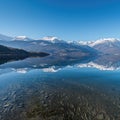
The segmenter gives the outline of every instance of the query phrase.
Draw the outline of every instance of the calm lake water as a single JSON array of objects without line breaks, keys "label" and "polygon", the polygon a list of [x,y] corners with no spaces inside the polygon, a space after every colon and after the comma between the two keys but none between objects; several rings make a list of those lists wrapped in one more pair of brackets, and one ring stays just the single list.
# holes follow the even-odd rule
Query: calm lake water
[{"label": "calm lake water", "polygon": [[[108,69],[102,68],[104,66],[100,66],[92,63],[92,65],[84,63],[85,64],[73,64],[59,65],[54,65],[38,64],[31,62],[28,58],[27,62],[23,61],[12,62],[4,64],[0,66],[0,120],[120,120],[120,69],[112,69],[112,66]],[[96,69],[95,66],[96,65]]]}]

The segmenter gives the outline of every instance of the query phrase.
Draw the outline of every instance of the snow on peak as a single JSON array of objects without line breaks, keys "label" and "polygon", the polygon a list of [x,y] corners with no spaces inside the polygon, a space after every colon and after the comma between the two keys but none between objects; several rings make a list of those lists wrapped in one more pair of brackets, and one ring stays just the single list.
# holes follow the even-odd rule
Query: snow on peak
[{"label": "snow on peak", "polygon": [[83,45],[87,45],[91,47],[93,47],[100,44],[104,44],[107,43],[107,44],[111,43],[109,44],[113,43],[118,44],[116,43],[120,42],[120,40],[115,38],[103,38],[105,39],[101,39],[94,41],[68,41],[66,42],[70,44]]},{"label": "snow on peak", "polygon": [[58,40],[58,38],[53,36],[46,36],[48,37],[43,37],[42,40],[52,41],[57,40]]},{"label": "snow on peak", "polygon": [[103,38],[105,39],[101,39],[90,43],[89,45],[92,47],[100,44],[109,43],[114,43],[119,41],[119,39],[111,38]]},{"label": "snow on peak", "polygon": [[17,36],[17,38],[16,36],[14,40],[24,40],[28,38],[25,36]]},{"label": "snow on peak", "polygon": [[74,43],[78,45],[88,45],[92,43],[92,41],[73,41],[70,43]]}]

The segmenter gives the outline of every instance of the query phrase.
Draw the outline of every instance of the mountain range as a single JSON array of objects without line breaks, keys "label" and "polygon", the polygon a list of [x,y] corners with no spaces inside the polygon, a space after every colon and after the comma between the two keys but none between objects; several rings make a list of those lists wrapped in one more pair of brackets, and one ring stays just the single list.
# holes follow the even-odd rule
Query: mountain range
[{"label": "mountain range", "polygon": [[120,60],[120,41],[119,39],[111,38],[102,39],[94,41],[66,41],[59,39],[56,37],[49,36],[39,39],[32,39],[28,37],[24,36],[10,37],[3,35],[0,34],[0,44],[6,46],[15,48],[22,49],[26,50],[30,52],[46,52],[50,54],[52,56],[54,56],[58,59],[84,59],[89,58],[89,59],[98,57],[99,55],[99,59],[101,59],[105,60],[108,58],[109,58],[108,62],[115,60]]},{"label": "mountain range", "polygon": [[46,52],[50,54],[51,55],[53,55],[60,58],[60,57],[64,58],[73,59],[81,59],[94,56],[96,54],[96,50],[86,45],[78,45],[69,43],[63,40],[61,40],[55,37],[50,37],[52,36],[45,37],[41,39],[36,40],[25,36],[19,36],[11,39],[7,39],[6,41],[6,36],[4,40],[3,37],[0,41],[0,44],[3,45],[10,47],[12,47],[26,50],[32,52]]}]

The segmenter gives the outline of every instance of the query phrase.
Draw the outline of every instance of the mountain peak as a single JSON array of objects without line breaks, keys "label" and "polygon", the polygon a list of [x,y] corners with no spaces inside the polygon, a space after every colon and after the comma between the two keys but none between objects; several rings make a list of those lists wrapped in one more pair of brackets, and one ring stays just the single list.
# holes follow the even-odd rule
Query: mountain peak
[{"label": "mountain peak", "polygon": [[45,36],[47,37],[43,37],[42,40],[52,41],[56,40],[60,40],[56,37],[52,36]]},{"label": "mountain peak", "polygon": [[113,38],[102,38],[104,39],[100,39],[90,43],[91,48],[92,47],[100,44],[108,43],[112,43],[119,42],[119,39]]},{"label": "mountain peak", "polygon": [[96,41],[104,41],[115,42],[119,40],[120,39],[112,38],[104,38]]},{"label": "mountain peak", "polygon": [[24,40],[28,38],[29,37],[23,36],[17,36],[17,38],[16,36],[14,40]]}]

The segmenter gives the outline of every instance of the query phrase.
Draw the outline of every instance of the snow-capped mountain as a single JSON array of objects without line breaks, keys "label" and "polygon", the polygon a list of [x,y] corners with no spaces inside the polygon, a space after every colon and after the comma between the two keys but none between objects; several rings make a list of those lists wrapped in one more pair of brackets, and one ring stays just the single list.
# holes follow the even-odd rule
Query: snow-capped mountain
[{"label": "snow-capped mountain", "polygon": [[81,45],[88,45],[89,47],[89,44],[93,43],[93,41],[68,41],[66,42],[70,44]]},{"label": "snow-capped mountain", "polygon": [[4,35],[0,34],[0,40],[4,40],[8,41],[13,39],[14,38]]},{"label": "snow-capped mountain", "polygon": [[47,41],[53,43],[62,43],[66,42],[62,40],[57,37],[53,36],[47,36],[42,38],[39,40]]},{"label": "snow-capped mountain", "polygon": [[104,54],[119,55],[120,55],[120,40],[119,39],[111,38],[105,38],[103,39],[102,39],[94,41],[68,41],[69,44],[84,45],[86,45],[97,50],[99,52]]},{"label": "snow-capped mountain", "polygon": [[18,36],[13,39],[14,40],[26,40],[28,38],[25,36]]},{"label": "snow-capped mountain", "polygon": [[42,40],[53,41],[58,40],[58,38],[53,36],[45,36],[47,37],[43,37]]},{"label": "snow-capped mountain", "polygon": [[105,39],[101,39],[93,42],[88,43],[89,46],[94,47],[98,45],[106,44],[107,45],[110,47],[112,47],[116,46],[116,45],[120,47],[120,44],[117,43],[120,43],[119,39],[111,38],[103,38]]},{"label": "snow-capped mountain", "polygon": [[107,54],[120,55],[120,40],[119,39],[111,38],[105,38],[107,39],[102,39],[89,43],[88,45],[93,48],[103,53]]},{"label": "snow-capped mountain", "polygon": [[26,36],[17,36],[13,38],[13,42],[14,40],[23,41],[30,41],[34,39],[29,38]]},{"label": "snow-capped mountain", "polygon": [[3,41],[12,41],[16,40],[23,41],[29,41],[34,39],[29,38],[26,36],[21,36],[11,37],[4,35],[0,34],[0,40]]},{"label": "snow-capped mountain", "polygon": [[100,39],[95,41],[68,41],[68,43],[71,43],[79,45],[87,45],[92,47],[102,44],[106,44],[110,45],[115,44],[116,46],[118,42],[119,44],[120,40],[119,39],[113,38],[102,38],[104,39]]}]

